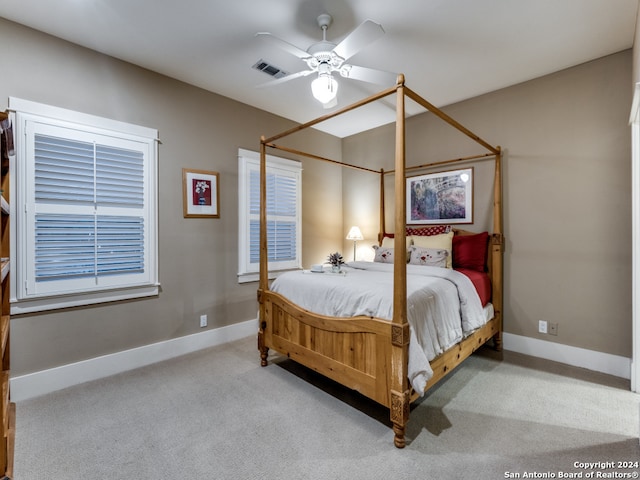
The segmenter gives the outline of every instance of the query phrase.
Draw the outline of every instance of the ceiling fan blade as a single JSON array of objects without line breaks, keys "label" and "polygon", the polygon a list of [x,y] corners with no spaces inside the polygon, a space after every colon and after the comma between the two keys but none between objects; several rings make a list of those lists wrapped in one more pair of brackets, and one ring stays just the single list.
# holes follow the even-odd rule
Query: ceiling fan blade
[{"label": "ceiling fan blade", "polygon": [[306,76],[315,72],[312,70],[306,70],[285,76],[275,80],[270,81],[257,85],[257,88],[269,87],[283,83],[301,77]]},{"label": "ceiling fan blade", "polygon": [[345,65],[341,72],[341,76],[346,78],[359,80],[384,86],[386,87],[395,85],[397,81],[397,74],[395,73],[370,68],[353,65]]},{"label": "ceiling fan blade", "polygon": [[370,20],[365,20],[335,47],[333,51],[339,56],[346,60],[351,57],[364,47],[381,37],[385,32],[381,25]]},{"label": "ceiling fan blade", "polygon": [[311,55],[307,52],[275,36],[268,32],[258,32],[254,36],[263,38],[269,41],[281,49],[301,59],[305,59],[310,57]]}]

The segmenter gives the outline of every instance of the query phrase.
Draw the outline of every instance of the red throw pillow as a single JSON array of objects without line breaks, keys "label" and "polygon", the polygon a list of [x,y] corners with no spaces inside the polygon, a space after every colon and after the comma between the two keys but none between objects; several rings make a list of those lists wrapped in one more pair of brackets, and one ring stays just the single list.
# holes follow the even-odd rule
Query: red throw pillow
[{"label": "red throw pillow", "polygon": [[487,250],[488,232],[471,235],[454,235],[452,243],[452,254],[453,268],[466,268],[482,272],[486,271]]}]

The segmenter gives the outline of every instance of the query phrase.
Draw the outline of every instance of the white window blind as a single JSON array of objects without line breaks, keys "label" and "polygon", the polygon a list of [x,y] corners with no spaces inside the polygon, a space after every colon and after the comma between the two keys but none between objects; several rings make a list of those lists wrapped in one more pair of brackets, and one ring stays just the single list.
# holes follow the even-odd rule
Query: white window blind
[{"label": "white window blind", "polygon": [[[157,294],[156,175],[156,131],[120,123],[18,100],[18,107],[26,107],[26,113],[16,107],[16,153],[15,182],[16,224],[16,242],[20,247],[15,259],[15,280],[12,284],[12,312],[31,311]],[[76,116],[89,124],[69,122],[67,118]],[[137,134],[140,129],[153,136],[141,137]],[[50,118],[51,110],[63,118]],[[43,109],[48,116],[37,115]]]},{"label": "white window blind", "polygon": [[[267,235],[269,272],[298,268],[301,266],[301,223],[300,219],[301,197],[301,166],[299,162],[267,156]],[[259,175],[260,163],[258,153],[240,149],[239,154],[239,202],[240,220],[239,275],[254,274],[259,271],[260,207],[260,194]],[[246,281],[257,279],[255,275],[250,275]]]}]

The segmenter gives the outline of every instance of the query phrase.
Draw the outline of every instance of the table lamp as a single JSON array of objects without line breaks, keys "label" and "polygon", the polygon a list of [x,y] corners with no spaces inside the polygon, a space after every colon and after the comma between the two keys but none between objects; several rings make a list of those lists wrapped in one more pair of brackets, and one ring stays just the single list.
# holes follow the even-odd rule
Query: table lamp
[{"label": "table lamp", "polygon": [[353,256],[353,260],[356,261],[356,244],[358,240],[363,240],[363,236],[358,226],[352,226],[348,233],[347,237],[345,238],[348,240],[353,240],[354,244]]}]

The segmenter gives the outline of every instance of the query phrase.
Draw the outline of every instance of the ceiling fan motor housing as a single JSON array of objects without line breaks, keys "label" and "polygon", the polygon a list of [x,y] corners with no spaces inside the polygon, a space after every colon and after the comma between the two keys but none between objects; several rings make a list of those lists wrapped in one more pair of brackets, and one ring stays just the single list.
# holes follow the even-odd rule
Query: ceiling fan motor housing
[{"label": "ceiling fan motor housing", "polygon": [[322,41],[310,46],[307,51],[312,56],[306,60],[308,66],[313,69],[317,68],[320,64],[326,64],[331,67],[332,70],[338,70],[344,62],[344,59],[337,55],[333,50],[336,45],[330,42]]},{"label": "ceiling fan motor housing", "polygon": [[[317,19],[318,24],[323,32],[323,40],[312,45],[306,50],[312,56],[305,61],[310,68],[315,69],[322,65],[326,65],[330,67],[329,71],[339,70],[345,60],[336,54],[334,50],[337,45],[326,40],[326,31],[333,21],[331,15],[325,13],[318,16]],[[327,71],[326,66],[323,70]]]}]

